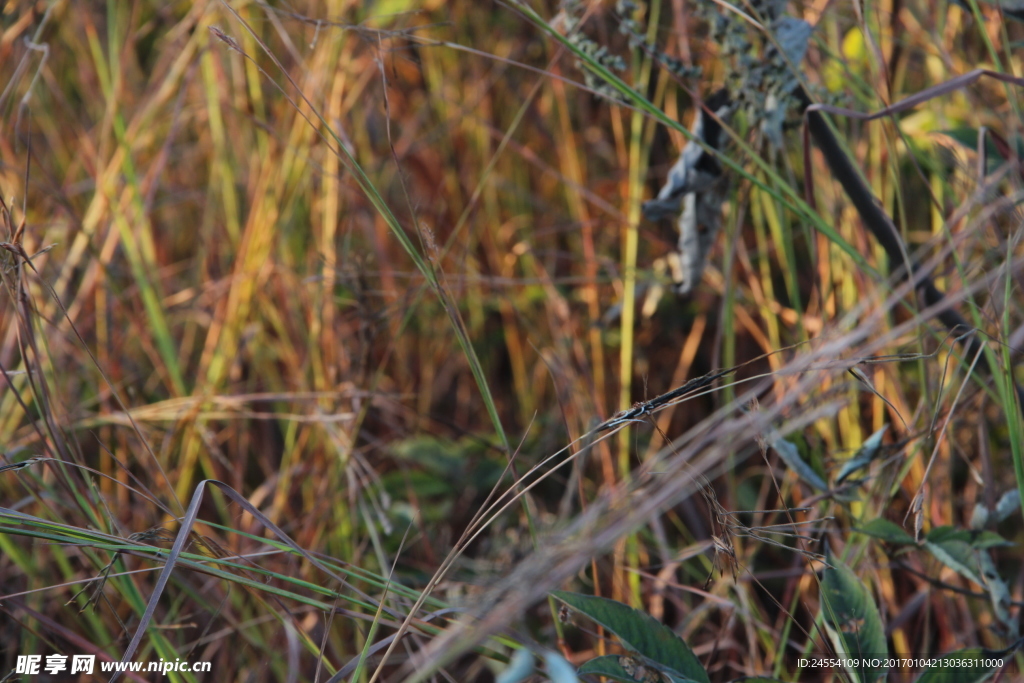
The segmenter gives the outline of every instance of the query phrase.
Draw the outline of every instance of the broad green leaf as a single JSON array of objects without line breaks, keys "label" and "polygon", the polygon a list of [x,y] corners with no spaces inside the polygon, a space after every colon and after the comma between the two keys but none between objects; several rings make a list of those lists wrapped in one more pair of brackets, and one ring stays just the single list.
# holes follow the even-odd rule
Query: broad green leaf
[{"label": "broad green leaf", "polygon": [[[954,129],[938,131],[941,135],[946,135],[964,147],[977,153],[978,147],[978,129],[971,127],[959,127]],[[1008,160],[1001,155],[997,146],[990,136],[985,137],[985,152],[987,160],[986,173],[991,173]],[[1024,155],[1024,142],[1019,137],[1016,141],[1018,149],[1018,155]]]},{"label": "broad green leaf", "polygon": [[1001,661],[1006,661],[1011,653],[1020,646],[1022,641],[1018,641],[1007,649],[997,651],[980,648],[971,648],[960,650],[942,657],[936,665],[929,668],[917,679],[916,683],[978,683],[989,678],[999,666],[994,666]]},{"label": "broad green leaf", "polygon": [[888,428],[887,424],[866,439],[861,447],[842,467],[836,479],[836,484],[840,484],[854,472],[869,465],[878,454],[880,450],[882,439]]},{"label": "broad green leaf", "polygon": [[[639,680],[643,680],[644,674],[648,675],[661,669],[644,664],[645,658],[634,655],[608,655],[592,659],[582,665],[578,670],[579,674],[599,675],[621,683],[635,683]],[[660,672],[674,683],[688,683],[690,679],[672,675],[670,672]]]},{"label": "broad green leaf", "polygon": [[947,525],[935,527],[925,535],[926,541],[937,542],[935,543],[953,540],[968,542],[970,538],[970,531]]},{"label": "broad green leaf", "polygon": [[[826,553],[826,561],[829,566],[824,570],[821,585],[821,602],[826,628],[836,650],[837,657],[863,660],[879,658],[883,660],[887,657],[887,644],[879,613],[870,592],[848,566],[843,563],[828,549]],[[886,675],[887,667],[874,668],[863,666],[856,669],[848,669],[850,676],[859,683],[873,683]]]},{"label": "broad green leaf", "polygon": [[453,478],[466,470],[466,464],[478,454],[479,448],[475,449],[464,442],[444,439],[431,436],[417,436],[393,443],[390,447],[396,457],[402,460],[417,464],[434,474]]},{"label": "broad green leaf", "polygon": [[926,540],[937,543],[952,541],[961,541],[976,549],[983,549],[1002,546],[1009,546],[1013,544],[995,532],[975,529],[964,529],[948,526],[941,526],[935,528],[926,535]]},{"label": "broad green leaf", "polygon": [[983,531],[979,533],[973,532],[969,543],[973,548],[981,550],[996,547],[1005,547],[1015,545],[994,531]]},{"label": "broad green leaf", "polygon": [[603,676],[612,680],[622,683],[637,683],[633,676],[625,671],[619,662],[621,656],[615,655],[606,655],[591,659],[579,667],[578,674],[584,675],[587,674]]},{"label": "broad green leaf", "polygon": [[681,679],[696,681],[700,683],[710,683],[707,673],[688,645],[669,628],[645,613],[610,599],[562,591],[554,591],[553,596],[601,625],[618,637],[626,647],[664,668],[671,674],[678,674]]},{"label": "broad green leaf", "polygon": [[770,435],[770,445],[778,454],[788,467],[797,473],[799,477],[814,488],[826,492],[829,488],[827,484],[814,470],[811,466],[800,457],[799,452],[795,444],[785,439],[773,429]]},{"label": "broad green leaf", "polygon": [[914,544],[914,538],[901,527],[892,521],[882,518],[877,518],[869,522],[862,527],[857,528],[857,531],[893,544]]},{"label": "broad green leaf", "polygon": [[943,564],[969,580],[987,588],[996,618],[1003,624],[1012,624],[1007,611],[1010,600],[1006,584],[1002,580],[985,550],[994,547],[1011,544],[996,533],[988,531],[958,529],[948,526],[934,528],[926,537],[924,547]]},{"label": "broad green leaf", "polygon": [[[964,126],[946,130],[936,131],[936,133],[947,136],[962,146],[972,151],[977,151],[978,143],[978,129],[974,127]],[[998,156],[997,150],[994,144],[991,140],[986,140],[987,151],[990,156]]]},{"label": "broad green leaf", "polygon": [[982,585],[981,572],[976,550],[968,543],[957,538],[935,542],[926,539],[923,545],[931,554],[943,564],[961,575],[977,584]]}]

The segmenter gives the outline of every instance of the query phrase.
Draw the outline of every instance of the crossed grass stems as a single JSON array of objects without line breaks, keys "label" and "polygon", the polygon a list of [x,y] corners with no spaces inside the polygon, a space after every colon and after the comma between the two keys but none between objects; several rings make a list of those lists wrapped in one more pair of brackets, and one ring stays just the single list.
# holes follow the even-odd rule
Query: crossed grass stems
[{"label": "crossed grass stems", "polygon": [[[722,506],[713,487],[703,474],[692,470],[691,474],[706,504],[712,526],[711,545],[714,553],[711,572],[703,585],[706,592],[716,569],[723,575],[727,570],[736,581],[739,572],[745,570],[737,556],[734,538],[748,538],[798,552],[809,560],[822,561],[823,555],[803,547],[793,547],[770,537],[781,536],[809,544],[814,542],[814,538],[794,531],[799,528],[820,531],[817,527],[832,518],[800,522],[792,518],[793,513],[808,512],[816,500],[833,495],[838,489],[808,501],[808,506],[780,510],[731,512]],[[657,413],[721,388],[714,385],[743,367],[764,358],[760,357],[738,366],[696,378],[669,392],[644,402],[596,427],[589,436],[607,436],[630,423],[649,422],[659,429],[653,418]],[[520,484],[481,509],[476,519],[478,534],[510,505],[558,468],[545,469],[545,463],[540,463],[525,474]],[[932,358],[938,353],[938,349],[930,354],[896,354],[861,358],[846,362],[851,373],[856,363],[874,364]],[[790,517],[787,523],[750,526],[741,524],[735,519],[738,514],[765,514],[784,513]],[[111,560],[90,583],[95,584],[90,597],[82,609],[92,607],[102,596],[104,584],[121,551],[117,551]],[[233,557],[210,539],[191,530],[190,537],[203,555],[221,558]],[[163,543],[173,538],[166,529],[155,527],[147,531],[129,535],[128,541],[142,543]],[[35,457],[0,469],[11,471],[23,470],[34,464],[59,459]],[[734,386],[756,379],[768,379],[773,373],[767,373],[753,378],[732,382],[727,386]],[[758,436],[758,445],[767,465],[767,442]],[[639,479],[659,473],[649,469],[654,463],[645,463],[646,475],[641,471]],[[465,550],[476,534],[465,538],[459,545]],[[572,456],[580,456],[592,446],[592,441]],[[843,489],[863,482],[858,481],[843,485]],[[527,485],[522,485],[535,474],[539,475]],[[671,441],[662,431],[661,435],[669,445]],[[790,347],[774,353],[786,352],[794,347]],[[777,492],[779,484],[772,475]],[[757,410],[755,401],[750,407]],[[454,561],[457,550],[450,559]]]},{"label": "crossed grass stems", "polygon": [[[797,532],[798,527],[808,528],[831,519],[825,518],[809,522],[794,522],[792,513],[807,512],[809,507],[794,508],[771,511],[747,511],[754,514],[769,513],[784,513],[791,516],[789,523],[748,527],[737,522],[735,518],[740,513],[727,511],[720,503],[713,488],[703,474],[694,471],[693,476],[699,483],[699,490],[706,504],[712,525],[711,544],[714,553],[712,572],[705,584],[705,590],[709,587],[715,570],[724,574],[727,570],[736,581],[739,571],[744,569],[737,557],[734,539],[746,537],[798,551],[809,560],[821,561],[822,555],[804,547],[795,548],[775,540],[771,535],[780,535],[808,543],[815,538]],[[731,369],[718,371],[691,381],[674,390],[636,406],[615,416],[598,427],[590,436],[607,431],[614,431],[631,423],[643,421],[653,422],[652,417],[659,411],[678,404],[712,390],[715,384],[743,366],[737,366]],[[859,361],[865,363],[897,362],[934,357],[938,350],[929,354],[899,354],[866,358]],[[161,542],[167,540],[166,533],[157,527],[148,531],[130,535],[129,540],[144,542]],[[101,572],[97,590],[86,604],[94,604],[113,562]],[[757,441],[763,457],[767,457],[767,446],[762,437]],[[224,556],[214,547],[208,547],[211,556]],[[201,537],[192,539],[202,547],[206,546],[206,541]],[[15,470],[27,466],[27,462],[8,467]],[[526,490],[519,489],[512,500],[526,494]],[[482,531],[493,517],[491,516],[478,528]],[[848,370],[857,377],[852,365]],[[27,255],[15,254],[27,261]],[[484,521],[483,516],[474,521]],[[15,236],[11,243],[18,242]],[[822,495],[832,495],[835,491]],[[530,473],[542,471],[535,469]]]},{"label": "crossed grass stems", "polygon": [[[880,322],[881,314],[877,311],[858,322],[852,331],[838,339],[825,340],[824,347],[802,358],[797,357],[791,366],[778,371],[726,384],[722,388],[756,380],[766,380],[776,375],[802,374],[839,369],[847,371],[867,390],[874,392],[873,387],[863,381],[863,374],[855,372],[856,366],[860,364],[870,365],[933,358],[945,349],[947,344],[962,343],[964,335],[954,336],[950,331],[934,351],[927,353],[907,353],[869,354],[874,350],[884,348],[921,325],[922,317],[915,317],[883,334],[861,347],[866,355],[849,359],[837,359],[850,347],[864,342],[871,329]],[[528,603],[540,597],[541,592],[531,581],[538,582],[537,574],[541,566],[568,565],[581,560],[566,560],[565,556],[575,552],[570,545],[561,550],[546,551],[534,559],[538,561],[525,564],[512,574],[506,583],[508,590],[496,590],[493,595],[481,598],[479,608],[472,611],[481,619],[484,614],[492,614],[512,605]],[[712,543],[716,564],[730,563],[736,557],[735,548],[732,539],[747,536],[773,543],[766,535],[775,535],[774,531],[781,527],[788,527],[798,542],[802,540],[792,519],[788,524],[747,527],[736,523],[733,519],[734,515],[716,505],[713,490],[707,483],[707,479],[699,480],[691,470],[689,478],[698,489],[703,488],[710,508],[710,516],[717,522]],[[604,425],[600,426],[587,435],[569,445],[574,447],[581,443],[580,450],[571,457],[587,452],[593,444],[591,435],[603,438],[632,422],[647,421],[655,413],[678,403],[715,390],[710,385],[709,376],[695,379],[668,393],[669,399],[661,396],[638,404],[631,410],[612,418],[609,422],[615,423],[609,428],[597,433]],[[481,530],[511,506],[516,499],[524,495],[549,473],[545,472],[539,475],[539,479],[525,484],[526,475],[520,482],[519,487],[510,490],[493,503],[488,499],[471,527],[467,529],[467,536],[459,542],[453,556],[459,553],[478,536]],[[618,538],[636,523],[636,518],[653,513],[655,509],[666,509],[657,503],[652,503],[647,499],[657,499],[663,503],[666,496],[665,486],[656,486],[645,500],[644,511],[635,512],[632,521],[616,519],[614,523],[603,529],[602,540],[596,538],[586,552],[593,552],[599,548],[604,548],[613,539]],[[440,638],[430,643],[424,656],[428,660],[461,641],[459,651],[463,651],[474,643],[479,643],[491,632],[488,627],[497,624],[493,617],[488,619],[485,626],[470,633],[459,629],[447,632]],[[654,467],[663,462],[659,457],[644,463],[623,489],[611,495],[614,499],[622,501],[632,493],[639,493],[640,487],[650,483]],[[807,506],[827,498],[832,498],[866,481],[868,477],[860,480],[851,480],[841,486],[806,501]],[[911,291],[912,283],[904,282],[895,288],[883,308],[889,310]],[[826,400],[824,405],[805,413],[796,423],[807,425],[828,413],[828,404]],[[898,450],[889,459],[890,463],[899,458],[904,446],[922,434],[907,435],[886,448]],[[556,468],[565,461],[556,462],[563,450],[537,465],[530,473],[549,467]],[[945,304],[951,306],[959,296],[969,296],[973,291],[986,285],[982,281],[973,286],[946,299]],[[954,361],[954,353],[946,353],[940,391],[945,387],[947,371]],[[591,513],[590,520],[573,526],[577,532],[589,527],[599,518]],[[820,559],[820,554],[803,548],[796,549],[810,559]],[[802,395],[811,385],[805,381],[795,388],[795,392]],[[551,583],[557,581],[557,574],[552,570],[543,578]],[[859,317],[863,310],[849,312],[847,323]],[[712,374],[719,380],[737,369]],[[971,379],[969,374],[964,379],[958,399]],[[793,392],[787,392],[788,399],[782,402],[793,406]],[[686,464],[678,457],[673,459],[673,464],[686,468]],[[737,404],[732,404],[720,410],[726,412],[735,410]],[[869,302],[863,301],[857,309],[866,308]],[[939,412],[937,407],[932,419],[933,426]],[[779,416],[779,404],[771,408]],[[678,479],[679,473],[671,473],[670,479]],[[614,505],[605,503],[605,512]],[[567,569],[562,577],[567,579],[569,574]],[[941,441],[944,430],[939,435],[937,442]],[[773,352],[778,354],[792,347]],[[718,421],[713,418],[709,424],[713,425]],[[787,426],[795,427],[794,419]],[[690,433],[690,440],[698,439]],[[596,506],[592,506],[589,512],[593,513]],[[930,434],[934,430],[927,430],[924,434]],[[999,274],[993,273],[990,278]]]},{"label": "crossed grass stems", "polygon": [[[781,536],[806,544],[813,543],[816,538],[797,532],[797,528],[821,531],[817,527],[832,518],[800,522],[794,520],[791,514],[811,511],[809,504],[861,483],[856,481],[810,500],[805,507],[773,510],[734,512],[726,510],[720,503],[713,487],[702,473],[693,472],[713,526],[710,538],[713,552],[712,569],[704,585],[706,592],[716,570],[721,574],[729,573],[737,581],[739,571],[745,571],[737,556],[734,539],[747,538],[795,551],[811,561],[821,562],[824,555],[802,546],[794,547],[770,537]],[[691,380],[673,390],[647,401],[638,403],[631,409],[618,414],[596,427],[589,436],[615,431],[631,423],[649,422],[659,429],[652,419],[658,412],[715,390],[715,385],[741,368],[763,358],[762,356],[736,367],[711,373]],[[896,354],[864,357],[844,362],[848,371],[862,384],[867,384],[865,375],[856,369],[856,364],[873,364],[934,358],[942,346],[931,353]],[[738,523],[735,518],[740,514],[770,514],[784,513],[791,518],[787,523],[751,526]],[[95,586],[83,609],[93,606],[102,595],[104,584],[118,557],[119,551],[94,580]],[[225,558],[230,556],[213,541],[194,532],[190,532],[193,541],[206,556]],[[128,536],[129,541],[144,543],[163,542],[171,539],[166,530],[158,527]],[[32,268],[31,258],[17,247],[18,231],[3,247]],[[33,458],[27,461],[5,466],[1,470],[17,470],[52,458]],[[520,488],[508,503],[523,495],[546,475],[542,475],[528,487]],[[495,518],[483,513],[478,519],[480,532]],[[757,440],[762,456],[767,459],[767,443],[760,435]],[[525,478],[540,470],[539,466],[526,473]],[[952,357],[951,353],[946,359],[945,375]],[[661,432],[666,444],[672,440]],[[498,514],[507,507],[503,505],[493,515]],[[952,339],[959,343],[965,335]],[[791,350],[795,345],[774,353]],[[779,488],[773,473],[773,483]],[[493,502],[498,505],[502,497]]]},{"label": "crossed grass stems", "polygon": [[[679,456],[672,461],[688,471],[685,475],[705,499],[713,528],[710,545],[714,553],[711,575],[705,583],[706,588],[716,570],[723,574],[726,569],[736,580],[740,571],[746,571],[737,555],[734,538],[748,538],[798,552],[810,561],[823,562],[823,554],[804,547],[816,540],[800,531],[825,532],[819,525],[829,521],[831,517],[799,523],[792,518],[793,513],[808,511],[811,505],[864,484],[874,476],[861,477],[805,501],[808,507],[748,512],[752,514],[784,513],[791,518],[787,523],[748,526],[738,523],[735,517],[745,512],[729,512],[719,502],[713,488],[704,475],[691,469]],[[667,394],[637,405],[629,411],[596,428],[578,440],[579,448],[568,457],[577,459],[594,447],[593,437],[606,438],[629,423],[648,422],[658,412],[717,389],[710,386],[712,377],[720,379],[743,366],[695,379]],[[488,499],[435,578],[439,580],[458,556],[491,522],[567,461],[559,458],[564,449],[534,466],[519,479],[518,484],[493,500]],[[495,607],[496,601],[528,603],[536,592],[528,579],[538,567],[523,566],[521,572],[516,572],[491,596],[480,600],[480,608],[473,610],[478,615],[499,612]],[[639,494],[655,474],[668,474],[670,479],[678,479],[680,473],[657,472],[653,469],[663,460],[656,458],[644,463],[623,489],[609,494],[615,500],[624,501],[629,494]],[[871,356],[842,362],[849,370],[857,362],[872,364],[934,358],[941,348],[931,353],[891,354],[883,356]],[[458,637],[459,630],[455,629],[430,645],[433,649],[442,650]],[[883,464],[883,468],[900,458],[899,452],[918,435],[889,446],[897,451]],[[775,373],[766,373],[755,377],[728,383],[733,387],[746,382],[771,378]],[[772,537],[780,535],[806,544],[795,548]],[[481,642],[488,632],[483,628],[471,637],[471,642]],[[789,611],[765,589],[765,593],[787,615]],[[768,454],[763,437],[757,441],[763,457]],[[559,552],[554,551],[551,564],[558,564]],[[812,369],[805,366],[795,370],[801,373]],[[602,547],[602,542],[595,539],[593,548]],[[674,445],[667,450],[678,455]],[[778,481],[772,480],[780,496]],[[544,566],[543,554],[537,558]],[[827,362],[825,366],[834,367],[834,362]]]},{"label": "crossed grass stems", "polygon": [[[959,331],[956,341],[966,341],[966,350],[974,355],[973,369],[980,359],[982,368],[993,374],[996,370],[988,356],[981,357],[982,347],[979,336],[948,304],[945,294],[936,289],[929,274],[938,257],[930,264],[919,264],[910,258],[889,217],[881,210],[819,112],[850,115],[869,121],[903,111],[918,103],[963,87],[985,76],[1017,85],[1024,84],[1023,80],[993,71],[979,69],[920,93],[902,102],[870,115],[863,115],[834,106],[813,104],[802,86],[798,86],[795,97],[807,117],[809,130],[819,144],[830,167],[853,201],[867,228],[879,241],[894,262],[904,264],[896,268],[895,280],[909,279],[927,306],[937,307],[936,315],[949,329],[947,336]],[[597,433],[647,416],[660,407],[670,405],[678,399],[708,386],[737,369],[733,368],[699,377],[654,399],[636,404],[632,409],[621,412],[596,428]],[[708,503],[709,511],[722,531],[723,536],[712,535],[716,560],[720,556],[735,559],[730,530],[740,528],[724,521],[736,513],[728,513],[718,502],[710,485],[705,478],[700,490]],[[866,359],[862,362],[882,362],[886,360],[909,360],[934,357],[937,351],[930,354],[907,354]],[[248,57],[234,39],[212,26],[211,31],[232,49]],[[851,366],[848,370],[899,415],[890,402],[872,388],[866,377]],[[919,528],[924,485],[914,498],[911,510],[917,515]],[[643,42],[642,48],[648,55],[664,62],[667,56]],[[1008,147],[998,133],[991,133],[999,149]],[[984,156],[980,154],[984,140],[979,137],[979,168],[985,169]],[[767,455],[767,445],[759,435],[758,440],[763,456]],[[1024,398],[1024,390],[1015,385],[1017,395]],[[766,33],[767,40],[777,49],[774,38]],[[609,94],[593,90],[593,84],[588,81],[591,91],[604,96]],[[805,134],[805,159],[809,149],[809,142]],[[722,156],[719,150],[710,150],[718,159]],[[813,207],[813,192],[809,189],[809,199]],[[799,73],[794,64],[788,64],[792,71]],[[630,105],[627,97],[618,104]],[[998,175],[986,184],[995,185]],[[808,188],[814,187],[808,174]],[[1003,173],[1011,167],[1009,163],[1004,166]],[[411,33],[404,37],[415,39]],[[809,173],[809,162],[804,169]],[[816,559],[822,556],[810,553]]]},{"label": "crossed grass stems", "polygon": [[[791,515],[811,511],[813,503],[862,484],[865,480],[856,480],[808,500],[806,506],[776,510],[729,511],[722,506],[712,485],[703,474],[695,471],[690,473],[698,484],[698,489],[705,502],[712,527],[710,538],[713,554],[711,571],[703,587],[704,592],[709,588],[716,570],[722,575],[729,573],[736,582],[740,572],[748,572],[737,556],[734,538],[747,538],[797,552],[809,561],[824,562],[824,555],[805,547],[819,540],[796,530],[825,531],[818,527],[833,518],[829,517],[806,521],[796,521]],[[659,431],[666,444],[673,442],[652,419],[660,411],[680,404],[716,389],[715,384],[742,368],[764,358],[760,356],[738,366],[695,378],[672,390],[652,399],[642,402],[595,427],[589,437],[616,430],[632,423],[647,422]],[[856,369],[856,364],[871,364],[908,361],[934,358],[941,350],[941,346],[931,353],[892,354],[859,358],[846,362],[848,372],[861,383],[865,384],[865,376]],[[103,587],[121,552],[117,551],[92,582],[91,594],[81,610],[92,608],[103,596]],[[197,546],[203,555],[224,559],[238,556],[223,550],[214,540],[191,531],[191,543]],[[128,536],[128,541],[147,544],[164,543],[174,539],[167,530],[160,526]],[[735,518],[741,514],[781,514],[790,516],[786,523],[749,526],[739,523]],[[525,473],[524,480],[536,473],[541,473],[529,486],[518,488],[514,496],[505,502],[509,505],[548,475],[541,470],[543,463]],[[768,445],[764,437],[759,435],[756,442],[781,499],[781,490],[768,461]],[[0,471],[17,471],[54,458],[33,457],[25,461],[0,467]],[[508,506],[501,505],[499,510],[477,516],[480,532]],[[27,262],[30,258],[11,243],[3,243],[3,247]],[[795,547],[771,537],[782,536],[803,544]],[[777,605],[788,614],[785,607],[775,600],[770,591],[763,590]],[[87,589],[83,589],[69,600],[68,605]],[[755,398],[749,409],[758,410]],[[945,374],[951,359],[950,354],[946,359]],[[774,373],[767,373],[757,378],[769,378]],[[732,387],[749,380],[731,382]],[[505,496],[500,496],[493,504],[498,505]],[[463,549],[474,539],[467,538]],[[751,578],[764,588],[751,572]],[[902,441],[900,445],[908,444],[909,438]],[[662,473],[647,470],[650,475]],[[798,345],[774,353],[791,350]],[[108,475],[86,468],[102,476]]]}]

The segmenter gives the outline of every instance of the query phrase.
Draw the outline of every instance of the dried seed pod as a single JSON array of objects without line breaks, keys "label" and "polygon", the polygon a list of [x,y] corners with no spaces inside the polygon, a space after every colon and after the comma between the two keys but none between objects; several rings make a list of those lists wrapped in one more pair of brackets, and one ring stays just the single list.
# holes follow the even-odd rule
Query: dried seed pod
[{"label": "dried seed pod", "polygon": [[701,278],[710,251],[720,227],[721,210],[726,188],[721,167],[714,155],[696,140],[700,140],[713,150],[718,150],[721,143],[722,130],[721,121],[732,112],[728,91],[721,89],[708,98],[695,117],[692,129],[695,140],[688,141],[656,199],[644,203],[644,215],[652,221],[678,213],[678,230],[679,274],[674,276],[674,290],[679,294],[688,294]]}]

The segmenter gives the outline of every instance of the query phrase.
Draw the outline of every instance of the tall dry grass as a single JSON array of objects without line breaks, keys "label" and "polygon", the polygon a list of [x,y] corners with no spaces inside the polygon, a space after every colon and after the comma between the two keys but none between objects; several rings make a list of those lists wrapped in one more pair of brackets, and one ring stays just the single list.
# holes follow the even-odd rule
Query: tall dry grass
[{"label": "tall dry grass", "polygon": [[[976,154],[940,132],[987,126],[1009,140],[1019,133],[1019,91],[987,80],[878,123],[833,119],[839,136],[912,251],[934,264],[936,281],[987,340],[996,374],[968,376],[954,340],[888,272],[889,264],[813,150],[814,209],[805,201],[799,129],[776,151],[738,120],[729,154],[750,179],[735,175],[711,265],[693,298],[671,296],[665,257],[676,241],[673,227],[641,221],[640,202],[657,188],[685,137],[668,123],[691,120],[694,97],[722,79],[724,66],[685,2],[651,2],[643,17],[653,44],[705,70],[700,81],[678,82],[647,52],[629,47],[607,2],[586,6],[580,30],[626,58],[632,106],[614,104],[587,89],[570,47],[556,40],[558,6],[535,6],[541,26],[513,3],[318,3],[9,2],[0,12],[0,191],[7,207],[0,334],[0,466],[41,459],[0,472],[0,668],[12,671],[18,654],[83,653],[119,660],[138,634],[133,660],[209,660],[220,680],[491,680],[515,647],[547,647],[577,662],[615,645],[559,622],[544,595],[565,586],[629,602],[668,624],[689,641],[717,681],[759,673],[791,680],[839,680],[827,671],[795,671],[795,656],[825,648],[814,624],[818,610],[813,543],[789,539],[774,545],[744,533],[791,520],[788,513],[743,513],[728,542],[739,570],[735,583],[711,539],[726,534],[705,496],[729,512],[801,508],[875,590],[893,652],[933,654],[972,644],[1002,647],[984,590],[920,555],[891,556],[853,529],[878,516],[928,527],[966,524],[973,509],[1024,483],[1013,365],[1024,341],[1018,168],[995,163],[979,178]],[[1019,31],[991,8],[889,0],[858,9],[820,1],[792,7],[817,27],[805,74],[853,109],[872,111],[979,66],[1020,74]],[[826,477],[885,423],[889,449],[853,502],[814,492],[757,441],[778,430]],[[595,429],[619,412],[713,371],[734,368],[713,383],[610,430]],[[1021,601],[1020,512],[997,529],[1015,545],[997,551],[998,568]]]}]

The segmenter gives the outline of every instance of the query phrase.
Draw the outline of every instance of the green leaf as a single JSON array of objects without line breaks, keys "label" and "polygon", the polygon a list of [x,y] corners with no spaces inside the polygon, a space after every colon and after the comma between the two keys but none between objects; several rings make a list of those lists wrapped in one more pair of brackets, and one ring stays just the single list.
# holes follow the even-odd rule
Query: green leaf
[{"label": "green leaf", "polygon": [[393,443],[390,447],[396,457],[421,466],[428,471],[441,476],[453,477],[464,472],[472,457],[478,454],[464,442],[448,440],[427,435],[428,436],[416,436]]},{"label": "green leaf", "polygon": [[[964,147],[974,152],[978,152],[978,129],[966,126],[937,132],[949,137]],[[986,173],[991,173],[1008,160],[999,151],[997,146],[990,136],[985,136],[985,152],[987,160]],[[1024,146],[1021,139],[1017,137],[1016,142],[1019,156],[1024,156]]]},{"label": "green leaf", "polygon": [[972,537],[969,542],[972,547],[979,550],[997,547],[1002,547],[1013,546],[1014,544],[995,532],[991,531],[983,531],[979,533],[972,533]]},{"label": "green leaf", "polygon": [[882,518],[877,518],[869,522],[862,527],[858,527],[857,531],[893,544],[914,544],[914,538],[901,527],[892,521]]},{"label": "green leaf", "polygon": [[1018,641],[1006,649],[997,651],[980,648],[971,648],[960,650],[942,657],[936,665],[929,668],[917,679],[916,683],[977,683],[988,679],[999,667],[991,666],[993,660],[1001,660],[1005,658],[1021,645],[1023,641]]},{"label": "green leaf", "polygon": [[941,526],[935,528],[926,535],[926,540],[935,543],[939,543],[951,541],[960,541],[976,549],[984,549],[1003,546],[1010,546],[1014,544],[994,532],[975,529],[962,529],[949,526]]},{"label": "green leaf", "polygon": [[[964,147],[973,151],[977,151],[978,135],[978,129],[973,127],[965,126],[955,128],[946,130],[936,131],[936,133],[947,136]],[[993,154],[997,153],[993,144],[991,151]]]},{"label": "green leaf", "polygon": [[[821,586],[821,604],[827,630],[839,657],[862,660],[885,658],[887,653],[887,645],[879,613],[870,592],[847,565],[843,563],[827,548],[826,561],[829,566],[824,570]],[[863,666],[856,669],[847,669],[852,678],[860,683],[873,683],[886,674],[887,667],[874,668]]]},{"label": "green leaf", "polygon": [[707,673],[688,645],[669,628],[645,613],[610,599],[556,590],[552,596],[585,615],[617,636],[626,647],[666,669],[669,674],[677,675],[681,680],[689,680],[701,683],[710,683]]},{"label": "green leaf", "polygon": [[408,469],[390,472],[381,477],[381,484],[385,492],[392,497],[400,499],[406,499],[412,494],[419,498],[435,498],[452,496],[456,488],[449,479],[420,470]]},{"label": "green leaf", "polygon": [[590,674],[603,676],[622,683],[636,683],[635,679],[623,669],[619,661],[621,656],[615,655],[607,655],[594,658],[586,662],[578,668],[579,675]]},{"label": "green leaf", "polygon": [[800,457],[797,447],[791,442],[785,439],[773,429],[770,435],[770,445],[778,454],[788,467],[797,473],[799,477],[814,488],[826,492],[829,488],[827,484],[814,470],[811,466]]},{"label": "green leaf", "polygon": [[863,443],[861,447],[842,467],[836,479],[836,484],[840,484],[854,472],[869,465],[872,460],[881,452],[880,446],[883,438],[888,428],[887,424],[874,433]]},{"label": "green leaf", "polygon": [[937,543],[952,540],[957,540],[966,542],[970,539],[969,531],[948,525],[935,527],[925,535],[926,540]]},{"label": "green leaf", "polygon": [[979,585],[984,585],[981,575],[981,569],[975,549],[967,542],[958,538],[936,542],[927,539],[923,545],[933,556],[946,566],[952,569],[962,576]]},{"label": "green leaf", "polygon": [[[661,670],[656,667],[644,664],[646,658],[633,655],[608,655],[592,659],[582,665],[578,670],[578,674],[589,674],[602,676],[623,683],[635,683],[643,678],[645,672],[637,667],[644,667],[649,672],[653,670]],[[687,683],[691,680],[668,672],[661,672],[674,683]]]}]

